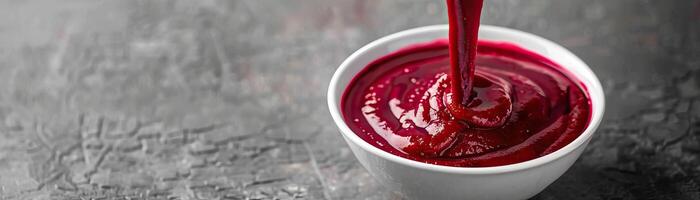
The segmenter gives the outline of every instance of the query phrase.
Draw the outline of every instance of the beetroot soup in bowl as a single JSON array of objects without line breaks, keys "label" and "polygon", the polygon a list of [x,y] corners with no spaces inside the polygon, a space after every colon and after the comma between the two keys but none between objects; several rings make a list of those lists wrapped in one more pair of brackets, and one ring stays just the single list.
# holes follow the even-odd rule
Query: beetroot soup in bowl
[{"label": "beetroot soup in bowl", "polygon": [[[528,33],[505,28],[482,25],[478,30],[478,42],[472,39],[473,49],[451,49],[448,38],[453,39],[448,26],[441,25],[412,29],[387,36],[362,47],[343,62],[332,78],[328,93],[329,109],[345,140],[362,165],[377,179],[406,198],[425,199],[526,199],[538,193],[564,173],[581,154],[601,120],[604,108],[604,96],[599,81],[587,65],[569,51],[550,41]],[[473,56],[470,66],[470,60],[460,61],[456,55]]]}]

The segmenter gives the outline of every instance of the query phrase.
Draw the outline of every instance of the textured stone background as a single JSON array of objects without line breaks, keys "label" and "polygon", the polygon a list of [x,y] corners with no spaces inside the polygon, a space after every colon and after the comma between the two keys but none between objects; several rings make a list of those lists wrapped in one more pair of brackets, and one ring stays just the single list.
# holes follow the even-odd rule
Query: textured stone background
[{"label": "textured stone background", "polygon": [[[303,0],[293,1],[271,0],[0,0],[0,199],[397,199],[373,180],[357,162],[341,139],[329,116],[325,102],[327,84],[333,71],[344,58],[362,45],[381,36],[408,28],[446,22],[443,0]],[[583,157],[560,179],[533,199],[700,199],[700,0],[488,0],[483,17],[483,23],[512,27],[535,33],[563,44],[584,59],[602,79],[608,101],[606,118]]]}]

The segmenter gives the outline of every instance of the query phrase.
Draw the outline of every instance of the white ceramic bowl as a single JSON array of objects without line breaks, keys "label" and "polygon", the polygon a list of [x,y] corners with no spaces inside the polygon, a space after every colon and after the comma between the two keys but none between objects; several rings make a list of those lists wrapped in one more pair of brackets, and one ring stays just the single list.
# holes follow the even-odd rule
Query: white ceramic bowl
[{"label": "white ceramic bowl", "polygon": [[379,181],[405,198],[414,199],[526,199],[540,192],[564,173],[581,154],[601,121],[604,110],[604,94],[599,80],[586,64],[566,49],[546,39],[521,31],[500,27],[481,25],[479,33],[480,39],[511,42],[550,58],[568,70],[582,82],[589,92],[592,106],[592,117],[590,123],[583,133],[573,142],[553,153],[528,161],[504,166],[471,168],[442,166],[418,162],[391,154],[375,147],[357,136],[346,124],[340,112],[340,99],[346,87],[354,76],[370,62],[382,56],[409,45],[447,37],[448,25],[435,25],[407,30],[384,37],[368,44],[355,52],[340,65],[331,80],[328,92],[328,103],[331,114],[343,137],[360,163]]}]

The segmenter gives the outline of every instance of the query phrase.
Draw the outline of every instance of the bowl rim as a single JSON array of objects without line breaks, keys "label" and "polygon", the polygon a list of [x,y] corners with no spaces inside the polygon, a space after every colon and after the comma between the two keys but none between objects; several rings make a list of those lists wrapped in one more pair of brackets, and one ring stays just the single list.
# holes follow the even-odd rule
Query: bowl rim
[{"label": "bowl rim", "polygon": [[[582,68],[583,73],[570,72],[580,79],[588,79],[582,83],[589,93],[591,104],[591,119],[586,129],[573,141],[562,148],[547,155],[526,161],[507,165],[488,167],[459,167],[438,165],[425,163],[398,156],[382,150],[372,145],[355,134],[347,125],[340,112],[340,99],[347,85],[342,88],[338,87],[340,78],[347,70],[352,62],[370,50],[384,44],[403,38],[427,32],[436,32],[448,30],[449,25],[441,24],[414,28],[405,30],[382,37],[367,44],[357,50],[344,60],[332,76],[327,95],[329,109],[334,122],[347,142],[351,142],[368,152],[389,161],[411,167],[429,171],[458,174],[494,174],[518,171],[537,167],[559,159],[571,153],[576,149],[585,144],[592,136],[602,120],[605,106],[605,99],[601,84],[597,77],[587,65],[571,52],[558,44],[536,35],[518,30],[502,27],[487,25],[480,25],[480,31],[487,31],[505,34],[537,43],[566,57],[577,66],[562,66],[567,69],[577,67]],[[339,89],[341,93],[337,95]]]}]

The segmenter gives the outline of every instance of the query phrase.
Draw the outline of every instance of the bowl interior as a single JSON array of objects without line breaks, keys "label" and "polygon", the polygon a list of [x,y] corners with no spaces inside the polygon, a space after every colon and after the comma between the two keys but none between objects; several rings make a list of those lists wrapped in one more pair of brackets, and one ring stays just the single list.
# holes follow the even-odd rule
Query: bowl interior
[{"label": "bowl interior", "polygon": [[484,25],[480,27],[479,35],[480,39],[510,42],[547,57],[561,65],[579,80],[588,92],[591,103],[591,120],[585,131],[575,140],[566,146],[550,154],[524,162],[508,165],[492,167],[456,167],[435,165],[418,162],[388,153],[373,146],[362,139],[349,129],[342,117],[340,110],[340,99],[346,87],[355,75],[361,71],[369,63],[382,56],[412,44],[431,41],[440,38],[447,38],[448,25],[435,25],[402,31],[379,39],[359,49],[345,60],[334,74],[329,87],[328,96],[329,109],[334,120],[343,135],[348,141],[356,144],[365,150],[391,161],[423,169],[445,172],[456,173],[485,174],[520,170],[540,165],[561,157],[569,153],[586,142],[597,128],[602,118],[604,110],[604,94],[599,80],[586,64],[566,49],[544,38],[520,31],[506,28]]}]

